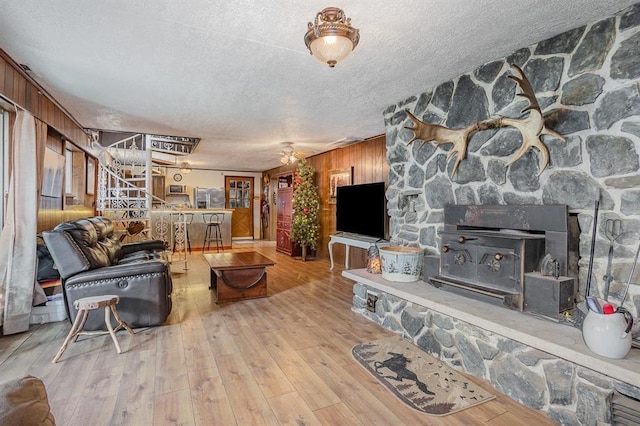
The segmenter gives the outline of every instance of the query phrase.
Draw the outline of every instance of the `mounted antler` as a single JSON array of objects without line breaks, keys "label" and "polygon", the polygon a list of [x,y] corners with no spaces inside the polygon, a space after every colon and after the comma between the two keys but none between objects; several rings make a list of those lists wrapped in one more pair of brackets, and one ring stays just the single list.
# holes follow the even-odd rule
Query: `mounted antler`
[{"label": "mounted antler", "polygon": [[435,141],[438,146],[448,143],[454,144],[447,157],[448,161],[454,154],[458,154],[451,173],[455,174],[461,161],[466,158],[469,136],[477,131],[500,127],[500,119],[493,119],[475,123],[462,129],[456,130],[450,129],[440,125],[427,123],[422,122],[407,110],[406,112],[415,125],[414,127],[404,127],[414,132],[414,137],[407,143],[408,145],[419,139],[423,141],[418,148],[419,150],[426,142]]},{"label": "mounted antler", "polygon": [[542,157],[542,163],[538,175],[547,167],[549,159],[549,153],[547,148],[542,142],[540,138],[544,134],[555,137],[564,141],[564,137],[546,127],[542,115],[541,109],[538,103],[531,85],[521,68],[517,65],[513,64],[512,66],[519,76],[508,76],[517,83],[522,92],[517,95],[526,98],[529,102],[529,106],[525,107],[522,112],[530,111],[529,116],[523,119],[501,118],[501,124],[514,127],[519,130],[522,135],[523,143],[512,159],[507,164],[508,167],[525,154],[531,147],[537,147]]},{"label": "mounted antler", "polygon": [[529,104],[522,112],[530,111],[529,116],[523,119],[500,118],[481,121],[458,130],[450,129],[440,125],[422,122],[410,112],[406,111],[414,126],[405,128],[414,132],[414,137],[406,144],[408,145],[419,139],[423,140],[418,149],[428,142],[435,141],[438,146],[449,143],[454,145],[447,156],[447,161],[456,153],[457,157],[451,175],[455,174],[461,161],[466,157],[469,136],[476,131],[507,126],[512,126],[519,130],[522,135],[523,143],[507,166],[511,164],[521,157],[532,147],[537,147],[542,156],[542,163],[538,175],[547,167],[549,159],[549,154],[547,149],[540,139],[543,133],[564,140],[562,136],[546,128],[540,108],[531,85],[520,67],[514,64],[512,66],[519,76],[508,76],[517,83],[523,93],[517,93],[528,100]]},{"label": "mounted antler", "polygon": [[463,129],[457,130],[450,129],[440,125],[425,123],[421,121],[410,112],[406,111],[409,117],[413,122],[415,126],[404,128],[414,131],[414,137],[406,144],[408,145],[419,139],[423,141],[418,148],[419,149],[427,142],[435,141],[438,146],[449,143],[453,145],[447,156],[448,161],[454,154],[458,154],[452,171],[452,175],[456,173],[458,167],[461,161],[466,158],[468,136],[479,129],[478,122]]}]

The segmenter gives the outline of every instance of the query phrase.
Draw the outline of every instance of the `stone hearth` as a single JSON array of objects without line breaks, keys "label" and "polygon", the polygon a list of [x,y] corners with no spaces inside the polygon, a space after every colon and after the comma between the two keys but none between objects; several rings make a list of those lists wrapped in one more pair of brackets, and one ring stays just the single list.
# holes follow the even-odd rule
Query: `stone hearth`
[{"label": "stone hearth", "polygon": [[[639,400],[640,397],[640,349],[633,349],[625,359],[617,360],[604,358],[591,353],[585,345],[580,330],[570,326],[440,290],[422,281],[411,283],[390,282],[363,270],[345,270],[342,275],[356,282],[354,286],[353,310],[391,331],[401,334],[429,353],[457,369],[488,380],[500,391],[527,406],[547,412],[551,418],[562,424],[575,424],[592,425],[598,422],[611,423],[609,404],[614,389]],[[367,310],[367,295],[376,295],[375,313]]]}]

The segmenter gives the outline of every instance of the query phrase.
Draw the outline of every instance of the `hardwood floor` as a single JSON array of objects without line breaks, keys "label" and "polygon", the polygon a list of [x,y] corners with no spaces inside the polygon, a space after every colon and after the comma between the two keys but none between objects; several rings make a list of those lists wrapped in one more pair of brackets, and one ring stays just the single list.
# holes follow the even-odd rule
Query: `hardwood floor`
[{"label": "hardwood floor", "polygon": [[136,331],[135,337],[123,331],[117,334],[124,353],[118,355],[109,336],[87,336],[70,345],[57,364],[50,364],[70,328],[68,321],[33,326],[28,333],[0,338],[0,370],[3,380],[30,374],[45,381],[53,412],[59,425],[395,425],[536,425],[554,424],[545,414],[527,408],[500,394],[483,379],[472,379],[498,396],[494,400],[446,417],[427,416],[406,407],[351,358],[350,349],[358,342],[386,337],[393,334],[350,310],[352,282],[342,277],[340,268],[329,272],[329,262],[324,260],[302,262],[276,252],[273,243],[236,245],[235,251],[256,250],[275,261],[277,266],[268,268],[269,297],[217,305],[209,288],[209,268],[201,255],[195,253],[189,257],[189,270],[183,271],[181,263],[173,266],[173,310],[166,325]]}]

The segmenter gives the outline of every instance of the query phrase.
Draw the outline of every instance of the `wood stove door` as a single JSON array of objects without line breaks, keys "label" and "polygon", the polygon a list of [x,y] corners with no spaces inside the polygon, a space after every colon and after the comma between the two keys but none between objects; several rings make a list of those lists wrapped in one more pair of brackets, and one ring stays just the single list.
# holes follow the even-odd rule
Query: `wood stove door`
[{"label": "wood stove door", "polygon": [[520,257],[515,249],[507,247],[478,246],[477,251],[478,266],[477,267],[477,281],[489,287],[509,293],[517,294],[521,292],[519,267],[520,265]]},{"label": "wood stove door", "polygon": [[443,246],[441,257],[441,275],[461,280],[476,281],[476,265],[477,261],[476,250],[476,246],[471,244],[461,244],[453,240]]}]

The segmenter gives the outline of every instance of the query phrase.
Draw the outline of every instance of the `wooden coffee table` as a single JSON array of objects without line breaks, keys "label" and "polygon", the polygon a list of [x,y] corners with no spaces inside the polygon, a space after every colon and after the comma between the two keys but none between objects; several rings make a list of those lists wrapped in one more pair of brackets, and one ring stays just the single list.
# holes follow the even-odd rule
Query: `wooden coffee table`
[{"label": "wooden coffee table", "polygon": [[267,297],[267,278],[266,267],[276,265],[272,260],[256,252],[249,252],[203,254],[211,269],[209,288],[216,292],[217,303],[263,297]]}]

